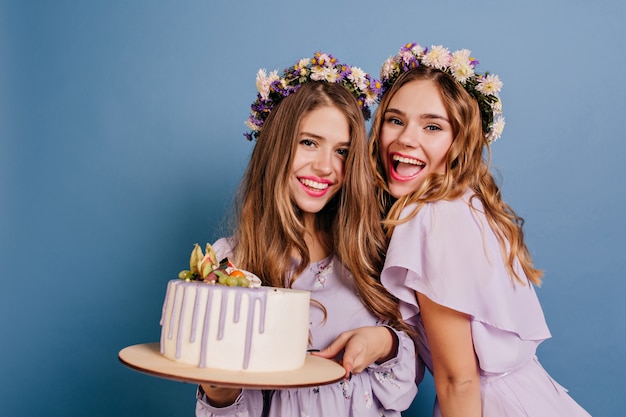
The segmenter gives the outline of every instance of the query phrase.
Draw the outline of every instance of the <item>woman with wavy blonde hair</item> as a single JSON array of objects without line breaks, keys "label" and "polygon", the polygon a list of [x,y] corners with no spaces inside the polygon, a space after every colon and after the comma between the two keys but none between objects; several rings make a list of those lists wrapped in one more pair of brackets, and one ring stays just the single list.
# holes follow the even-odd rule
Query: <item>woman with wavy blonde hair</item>
[{"label": "woman with wavy blonde hair", "polygon": [[504,124],[499,94],[502,84],[496,75],[475,73],[477,62],[466,49],[452,53],[439,45],[428,49],[413,42],[401,48],[398,54],[385,62],[381,74],[384,91],[373,122],[370,155],[379,188],[379,200],[387,213],[385,224],[391,237],[381,279],[390,292],[399,298],[404,319],[413,326],[418,336],[419,355],[433,375],[437,396],[434,416],[501,417],[589,416],[545,371],[535,356],[537,345],[551,336],[533,286],[539,284],[542,274],[533,264],[524,240],[523,221],[501,197],[500,191],[489,169],[490,144],[501,135]]},{"label": "woman with wavy blonde hair", "polygon": [[265,286],[293,288],[311,292],[309,349],[322,356],[338,360],[346,370],[346,380],[329,385],[271,391],[225,388],[202,384],[198,391],[196,415],[201,416],[396,416],[409,407],[416,392],[415,376],[416,356],[410,328],[400,318],[397,299],[386,291],[378,279],[387,242],[380,221],[380,211],[372,202],[375,198],[368,155],[364,118],[372,101],[369,78],[358,69],[340,64],[330,55],[316,53],[312,59],[301,60],[282,74],[260,72],[257,81],[259,93],[247,125],[254,130],[248,137],[256,142],[238,194],[233,236],[216,242],[213,246],[219,259],[228,256],[240,267],[257,275]]}]

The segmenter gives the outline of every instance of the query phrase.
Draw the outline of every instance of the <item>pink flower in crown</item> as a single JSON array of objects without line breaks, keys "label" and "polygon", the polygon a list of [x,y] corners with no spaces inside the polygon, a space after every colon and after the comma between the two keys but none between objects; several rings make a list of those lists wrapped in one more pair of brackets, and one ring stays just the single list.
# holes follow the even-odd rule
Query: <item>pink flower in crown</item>
[{"label": "pink flower in crown", "polygon": [[414,43],[407,45],[411,51],[418,59],[421,59],[426,51],[428,50],[417,43],[414,42]]},{"label": "pink flower in crown", "polygon": [[[471,50],[463,49],[452,53],[446,48],[441,45],[424,48],[414,42],[403,45],[395,56],[388,58],[382,65],[380,75],[382,88],[378,89],[378,97],[379,101],[385,93],[396,81],[401,74],[422,65],[442,71],[450,75],[458,82],[477,100],[481,114],[483,131],[488,142],[493,142],[501,136],[504,126],[504,120],[502,116],[502,105],[500,101],[499,94],[502,84],[498,77],[485,72],[484,76],[475,72],[475,68],[480,62],[471,56]],[[377,90],[372,86],[370,90]]]},{"label": "pink flower in crown", "polygon": [[301,59],[293,66],[285,69],[279,77],[277,69],[268,75],[264,68],[258,71],[257,78],[257,87],[258,91],[257,98],[251,105],[251,112],[245,123],[250,131],[243,135],[249,140],[258,139],[264,124],[269,114],[282,99],[296,92],[302,84],[311,81],[322,81],[341,84],[356,97],[366,121],[371,117],[369,106],[376,102],[368,98],[372,96],[369,86],[370,77],[358,68],[353,68],[347,65],[339,63],[332,55],[320,52],[316,52],[312,58]]},{"label": "pink flower in crown", "polygon": [[396,64],[394,57],[389,57],[383,64],[382,69],[381,67],[380,78],[383,79],[389,79],[396,70],[397,69]]},{"label": "pink flower in crown", "polygon": [[403,63],[407,66],[408,66],[412,63],[411,62],[415,60],[415,57],[413,53],[409,50],[403,50],[399,52],[399,55]]}]

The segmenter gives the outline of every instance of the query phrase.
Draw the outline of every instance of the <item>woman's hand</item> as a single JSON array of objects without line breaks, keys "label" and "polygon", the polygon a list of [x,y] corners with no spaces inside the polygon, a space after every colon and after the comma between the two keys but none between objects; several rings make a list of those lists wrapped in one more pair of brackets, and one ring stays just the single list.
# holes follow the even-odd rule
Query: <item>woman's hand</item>
[{"label": "woman's hand", "polygon": [[375,362],[382,363],[396,356],[399,342],[396,334],[389,328],[385,326],[371,326],[359,328],[341,333],[336,340],[327,347],[319,352],[314,352],[311,354],[329,359],[333,359],[344,350],[343,357],[339,363],[343,366],[346,371],[345,378],[350,378],[351,374],[356,374],[361,372]]},{"label": "woman's hand", "polygon": [[237,388],[233,388],[221,387],[213,385],[205,384],[201,384],[201,388],[206,395],[207,400],[210,405],[214,407],[220,408],[228,406],[233,404],[241,393],[241,389]]}]

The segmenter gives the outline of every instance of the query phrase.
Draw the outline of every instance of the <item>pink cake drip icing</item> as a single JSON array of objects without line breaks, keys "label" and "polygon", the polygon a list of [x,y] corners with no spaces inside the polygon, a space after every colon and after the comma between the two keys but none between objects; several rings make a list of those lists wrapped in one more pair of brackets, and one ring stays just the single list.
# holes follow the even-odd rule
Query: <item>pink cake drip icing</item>
[{"label": "pink cake drip icing", "polygon": [[[250,288],[219,286],[222,291],[222,297],[218,321],[217,340],[223,339],[226,326],[226,313],[229,307],[228,302],[228,296],[230,292],[235,291],[234,305],[229,308],[234,308],[233,323],[239,323],[243,294],[247,294],[249,301],[248,313],[246,319],[246,326],[245,349],[243,361],[243,369],[248,369],[253,335],[254,307],[258,300],[260,306],[259,333],[263,333],[265,320],[268,288]],[[193,313],[189,338],[190,343],[195,342],[195,336],[199,320],[200,294],[199,287],[203,284],[181,281],[177,281],[174,286],[175,292],[173,299],[176,300],[179,291],[183,291],[181,304],[178,311],[180,311],[179,324],[180,329],[185,318],[184,313],[189,303],[193,303]],[[209,290],[206,302],[206,312],[202,326],[201,355],[199,367],[204,368],[206,364],[207,353],[210,342],[208,338],[210,319],[210,309],[214,291]],[[164,337],[170,340],[174,338],[174,314],[171,314],[167,336],[162,329],[161,338],[161,353],[164,354]],[[160,323],[163,327],[170,297],[171,286],[168,285]],[[180,358],[181,348],[184,336],[180,330],[176,336],[176,350],[175,357]],[[190,290],[195,287],[199,288],[195,297],[188,296]]]}]

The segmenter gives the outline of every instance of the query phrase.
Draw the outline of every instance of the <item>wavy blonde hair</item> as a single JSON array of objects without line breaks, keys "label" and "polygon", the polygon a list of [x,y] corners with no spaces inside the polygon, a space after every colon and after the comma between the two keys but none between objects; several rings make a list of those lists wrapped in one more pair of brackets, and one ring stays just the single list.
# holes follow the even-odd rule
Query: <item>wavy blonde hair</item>
[{"label": "wavy blonde hair", "polygon": [[[400,319],[397,299],[387,292],[379,280],[387,244],[385,234],[380,222],[381,212],[375,203],[376,199],[372,180],[373,176],[367,153],[367,139],[364,117],[354,96],[340,84],[312,81],[302,85],[298,91],[288,96],[269,114],[254,148],[237,195],[234,235],[235,239],[234,260],[242,268],[253,272],[260,277],[264,285],[289,288],[310,263],[309,253],[304,239],[305,229],[300,210],[291,199],[288,183],[302,119],[309,112],[324,106],[334,106],[344,114],[349,124],[351,140],[348,154],[345,161],[345,177],[342,189],[316,216],[316,226],[328,249],[337,256],[353,276],[358,295],[370,311],[379,318],[402,330],[407,329]],[[293,272],[293,254],[297,254],[299,263]]]},{"label": "wavy blonde hair", "polygon": [[[524,240],[523,226],[524,220],[503,200],[498,186],[490,171],[490,147],[484,135],[478,104],[459,83],[442,71],[425,66],[420,66],[403,73],[382,98],[376,111],[372,125],[370,147],[370,160],[373,167],[379,203],[388,216],[384,222],[389,237],[395,226],[413,218],[424,204],[440,200],[452,200],[460,197],[467,189],[471,189],[482,204],[489,224],[498,237],[501,252],[506,264],[509,274],[519,282],[525,285],[525,280],[517,274],[514,267],[517,258],[527,278],[537,286],[541,283],[542,271],[535,268]],[[429,80],[434,82],[440,93],[454,133],[453,141],[446,157],[446,172],[442,174],[430,174],[417,190],[396,200],[389,194],[386,182],[386,175],[380,153],[380,132],[386,111],[393,96],[403,85],[416,80]],[[416,209],[407,217],[400,219],[402,208],[416,202]]]}]

